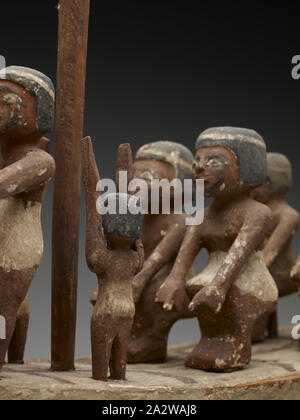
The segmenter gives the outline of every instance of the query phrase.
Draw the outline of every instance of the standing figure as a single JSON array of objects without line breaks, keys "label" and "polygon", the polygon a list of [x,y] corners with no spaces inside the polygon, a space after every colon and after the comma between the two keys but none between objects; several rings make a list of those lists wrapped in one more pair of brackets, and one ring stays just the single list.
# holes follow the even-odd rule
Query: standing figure
[{"label": "standing figure", "polygon": [[31,69],[20,67],[9,67],[0,71],[0,145],[2,157],[2,166],[0,172],[0,212],[1,216],[0,229],[0,314],[5,324],[5,339],[0,339],[0,370],[14,332],[18,312],[26,297],[29,287],[43,256],[43,239],[41,223],[41,215],[42,201],[48,184],[55,172],[55,161],[45,150],[47,140],[41,138],[44,134],[51,130],[54,117],[54,88],[50,79],[40,72]]},{"label": "standing figure", "polygon": [[[264,259],[267,266],[276,283],[279,293],[279,297],[283,297],[294,293],[297,291],[291,277],[291,271],[295,263],[295,257],[292,244],[295,235],[299,226],[300,221],[298,212],[290,206],[286,201],[286,195],[291,190],[293,182],[292,177],[292,169],[291,164],[285,155],[270,152],[267,156],[267,178],[263,186],[256,189],[251,193],[251,197],[256,200],[267,205],[271,209],[273,217],[273,226],[271,226],[263,248]],[[267,318],[255,326],[253,341],[262,341],[265,337],[267,328],[270,337],[275,338],[279,337],[277,315],[276,311],[269,319]]]},{"label": "standing figure", "polygon": [[[135,313],[135,307],[133,298],[132,283],[133,278],[141,269],[144,261],[143,248],[140,240],[142,232],[142,215],[122,214],[118,208],[130,209],[130,201],[137,198],[123,194],[116,194],[108,195],[105,200],[113,202],[115,206],[116,214],[106,214],[101,216],[97,211],[96,204],[101,195],[97,190],[97,185],[100,179],[95,159],[91,140],[88,138],[83,140],[82,147],[82,167],[86,198],[87,229],[86,234],[86,258],[89,269],[97,275],[99,284],[97,299],[91,323],[92,355],[93,379],[107,381],[108,369],[110,365],[111,380],[125,380],[126,370],[128,341]],[[127,167],[129,173],[132,160],[130,145],[127,144],[120,146],[117,173]]]},{"label": "standing figure", "polygon": [[186,366],[191,368],[218,371],[225,371],[244,367],[250,363],[252,334],[254,326],[259,319],[276,311],[278,296],[277,287],[264,262],[263,256],[259,249],[273,217],[268,207],[251,199],[249,195],[252,189],[263,184],[266,178],[266,145],[261,136],[254,131],[245,129],[226,127],[210,129],[201,134],[196,143],[196,154],[194,168],[196,178],[204,178],[206,196],[214,198],[213,204],[208,208],[202,226],[189,227],[171,274],[159,291],[157,297],[160,303],[182,308],[182,290],[185,286],[185,277],[199,251],[205,247],[211,256],[207,267],[197,276],[187,282],[186,288],[191,300],[190,309],[196,311],[203,338],[186,360]]}]

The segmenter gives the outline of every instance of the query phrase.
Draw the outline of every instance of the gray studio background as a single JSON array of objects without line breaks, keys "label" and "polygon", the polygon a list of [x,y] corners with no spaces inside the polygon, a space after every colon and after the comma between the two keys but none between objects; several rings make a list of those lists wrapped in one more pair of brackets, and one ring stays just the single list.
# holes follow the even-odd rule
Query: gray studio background
[{"label": "gray studio background", "polygon": [[[258,8],[232,2],[217,7],[205,5],[199,10],[193,2],[142,2],[128,1],[121,5],[113,1],[105,5],[98,0],[91,0],[92,5],[87,80],[85,135],[92,135],[101,177],[113,177],[117,147],[122,142],[130,142],[134,151],[146,142],[158,140],[178,141],[193,149],[196,138],[202,130],[215,125],[233,125],[254,128],[264,136],[270,150],[285,153],[293,163],[295,186],[289,197],[289,203],[300,211],[300,201],[298,190],[300,183],[299,128],[299,96],[300,83],[291,79],[291,57],[300,53],[300,47],[296,40],[296,11],[293,3],[281,7],[260,2]],[[49,0],[41,1],[28,0],[24,2],[13,0],[1,5],[2,21],[0,29],[0,53],[6,57],[8,65],[22,65],[36,68],[55,79],[56,67],[57,19],[56,1]],[[50,357],[51,246],[52,184],[44,201],[43,220],[45,247],[44,258],[30,290],[31,317],[26,358]],[[90,355],[90,319],[92,311],[89,298],[97,283],[96,278],[86,267],[84,254],[85,238],[84,199],[82,203],[79,272],[77,340],[76,353],[78,357]],[[178,322],[171,332],[170,344],[199,340],[199,331],[196,320]],[[300,314],[300,302],[296,295],[281,300],[279,305],[280,323],[287,326],[294,315]],[[203,251],[195,266],[198,271],[205,264],[207,256]],[[300,250],[300,234],[295,238],[295,250]],[[52,135],[52,152],[54,149],[54,140]]]}]

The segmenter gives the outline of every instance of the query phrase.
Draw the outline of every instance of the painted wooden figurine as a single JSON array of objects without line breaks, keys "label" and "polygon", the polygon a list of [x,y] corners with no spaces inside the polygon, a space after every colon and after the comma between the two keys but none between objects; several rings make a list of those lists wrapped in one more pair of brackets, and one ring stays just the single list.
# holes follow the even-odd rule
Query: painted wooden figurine
[{"label": "painted wooden figurine", "polygon": [[[171,197],[171,214],[167,215],[160,213],[156,215],[149,214],[144,217],[143,228],[143,242],[145,249],[145,256],[146,260],[142,271],[134,278],[134,293],[136,305],[136,313],[133,327],[129,343],[128,362],[135,363],[165,361],[167,354],[168,335],[172,327],[178,319],[189,318],[194,316],[188,309],[189,300],[185,293],[183,300],[184,304],[182,310],[178,312],[167,312],[155,302],[156,294],[160,287],[171,271],[174,262],[183,240],[186,229],[185,221],[186,215],[173,214],[175,197]],[[149,211],[151,206],[151,179],[159,180],[164,179],[171,181],[176,178],[181,180],[192,179],[192,173],[193,155],[187,148],[177,142],[161,141],[145,145],[137,152],[134,165],[134,176],[147,181],[149,191]],[[187,274],[187,278],[193,276],[192,268]]]},{"label": "painted wooden figurine", "polygon": [[[29,326],[30,312],[29,300],[27,296],[26,296],[18,311],[16,322],[13,335],[10,341],[8,352],[7,356],[9,364],[24,364],[24,357],[27,339],[27,335]],[[46,138],[42,138],[39,143],[40,149],[46,151],[48,154],[50,151],[50,141]]]},{"label": "painted wooden figurine", "polygon": [[1,216],[0,229],[0,315],[5,325],[5,338],[0,340],[0,370],[14,332],[18,312],[26,297],[29,287],[43,256],[43,239],[41,223],[41,210],[43,198],[47,185],[55,173],[55,165],[54,160],[45,150],[44,134],[51,130],[54,116],[54,88],[50,79],[40,72],[31,69],[20,67],[9,67],[0,71],[0,143],[2,158],[2,164],[0,172],[0,212]]},{"label": "painted wooden figurine", "polygon": [[[261,136],[254,131],[245,129],[227,127],[209,129],[200,135],[196,144],[196,154],[194,168],[196,178],[205,178],[205,195],[214,199],[213,203],[206,211],[204,223],[199,226],[189,228],[171,274],[159,291],[157,297],[160,302],[181,308],[183,292],[177,292],[186,288],[191,300],[190,309],[196,311],[203,338],[186,360],[186,366],[195,369],[218,371],[226,371],[244,367],[251,362],[251,345],[253,329],[258,320],[273,313],[277,308],[278,292],[275,283],[264,262],[263,256],[259,249],[272,219],[272,214],[268,207],[248,197],[251,190],[263,184],[267,176],[266,153],[266,145]],[[186,285],[184,279],[198,253],[203,247],[209,251],[210,257],[208,265],[199,275],[188,281]]]},{"label": "painted wooden figurine", "polygon": [[[263,251],[265,262],[278,287],[279,297],[283,297],[294,293],[297,291],[291,277],[291,271],[295,263],[295,257],[292,244],[294,236],[297,231],[300,221],[298,212],[290,206],[286,201],[286,196],[292,187],[292,166],[286,156],[276,153],[268,153],[267,158],[268,175],[264,185],[256,189],[251,193],[251,197],[262,203],[266,204],[271,210],[273,215],[273,223],[267,236]],[[278,329],[277,312],[275,312],[270,319],[266,319],[255,327],[253,341],[260,341],[264,339],[266,335],[266,330],[268,326],[269,337],[275,338],[279,336]]]},{"label": "painted wooden figurine", "polygon": [[[141,270],[144,260],[143,247],[141,242],[142,228],[142,215],[122,214],[118,211],[120,203],[127,208],[131,196],[124,194],[109,195],[107,199],[116,201],[116,214],[106,214],[101,216],[96,209],[96,203],[100,196],[96,189],[100,179],[95,159],[91,140],[87,138],[82,141],[82,167],[86,197],[87,228],[86,233],[86,258],[89,269],[98,276],[99,290],[91,324],[92,354],[93,378],[97,380],[107,380],[109,366],[112,380],[124,380],[126,375],[126,367],[128,342],[135,312],[132,287],[132,281],[135,275]],[[119,171],[127,169],[131,174],[132,155],[129,144],[120,145],[117,172],[117,180]]]}]

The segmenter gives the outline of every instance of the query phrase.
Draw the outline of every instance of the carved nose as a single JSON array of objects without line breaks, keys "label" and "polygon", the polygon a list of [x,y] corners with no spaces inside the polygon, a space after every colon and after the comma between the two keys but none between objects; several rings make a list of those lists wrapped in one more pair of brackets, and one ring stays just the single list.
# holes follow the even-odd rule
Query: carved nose
[{"label": "carved nose", "polygon": [[139,176],[141,179],[148,180],[150,181],[154,179],[154,178],[153,174],[148,171],[146,171],[142,173]]},{"label": "carved nose", "polygon": [[199,174],[203,172],[204,168],[204,166],[199,162],[194,162],[193,167],[196,173]]}]

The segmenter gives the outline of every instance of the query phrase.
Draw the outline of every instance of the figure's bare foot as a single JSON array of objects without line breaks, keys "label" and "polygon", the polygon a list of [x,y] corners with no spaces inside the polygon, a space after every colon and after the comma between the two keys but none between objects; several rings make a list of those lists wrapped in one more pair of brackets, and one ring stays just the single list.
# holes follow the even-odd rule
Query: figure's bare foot
[{"label": "figure's bare foot", "polygon": [[238,370],[248,365],[251,361],[251,345],[247,345],[243,343],[236,337],[216,337],[212,338],[203,338],[188,357],[185,364],[189,368],[208,371],[223,372]]}]

